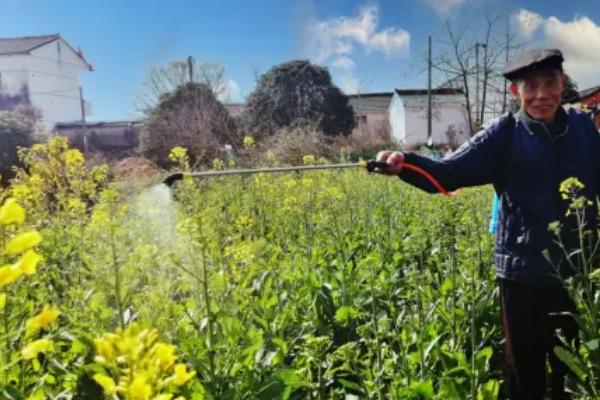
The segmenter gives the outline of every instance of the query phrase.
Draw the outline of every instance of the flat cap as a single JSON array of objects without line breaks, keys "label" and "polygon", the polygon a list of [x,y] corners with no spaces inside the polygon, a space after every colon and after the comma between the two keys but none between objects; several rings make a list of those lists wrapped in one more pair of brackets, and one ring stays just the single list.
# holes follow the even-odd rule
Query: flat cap
[{"label": "flat cap", "polygon": [[521,53],[509,63],[507,65],[503,73],[504,77],[509,80],[514,80],[526,72],[538,69],[555,68],[562,71],[562,63],[564,60],[563,56],[560,50],[556,49],[530,49]]}]

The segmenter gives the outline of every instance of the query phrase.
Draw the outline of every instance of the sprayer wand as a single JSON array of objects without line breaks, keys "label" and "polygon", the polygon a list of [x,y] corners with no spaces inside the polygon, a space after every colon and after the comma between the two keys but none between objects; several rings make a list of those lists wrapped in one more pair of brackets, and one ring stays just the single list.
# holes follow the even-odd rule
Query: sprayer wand
[{"label": "sprayer wand", "polygon": [[[361,167],[366,168],[368,172],[382,173],[388,165],[387,162],[370,160],[371,161],[363,161],[356,163],[333,164],[323,165],[310,165],[286,167],[278,167],[249,169],[216,170],[196,172],[179,172],[171,174],[164,179],[163,183],[170,187],[177,181],[181,180],[187,176],[195,178],[234,175],[246,175],[260,173],[293,172],[297,172],[309,170],[342,169]],[[447,192],[433,176],[421,168],[409,163],[403,162],[401,167],[412,170],[426,178],[439,192],[448,197],[452,195]]]}]

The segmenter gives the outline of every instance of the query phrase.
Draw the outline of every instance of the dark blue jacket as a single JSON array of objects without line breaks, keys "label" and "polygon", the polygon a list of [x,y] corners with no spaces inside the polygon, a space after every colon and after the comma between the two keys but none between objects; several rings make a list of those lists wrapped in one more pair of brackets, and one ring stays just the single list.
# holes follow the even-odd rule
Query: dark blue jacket
[{"label": "dark blue jacket", "polygon": [[[572,275],[573,271],[565,261],[564,253],[556,244],[556,236],[548,230],[548,225],[554,221],[562,222],[561,236],[568,249],[578,248],[578,237],[573,219],[565,217],[567,202],[560,197],[559,184],[568,177],[576,177],[586,186],[581,194],[595,201],[600,192],[600,136],[591,119],[580,111],[572,110],[565,115],[567,130],[554,136],[548,132],[530,131],[522,118],[505,115],[493,121],[449,157],[438,162],[412,153],[406,153],[406,161],[428,170],[448,192],[464,187],[493,184],[501,202],[498,227],[496,232],[495,255],[497,278],[542,285],[560,284],[559,274],[563,277]],[[437,190],[424,178],[408,169],[399,176],[405,181],[434,194]],[[586,211],[589,226],[596,226],[596,209],[594,205]],[[548,251],[550,262],[543,254],[544,250]]]}]

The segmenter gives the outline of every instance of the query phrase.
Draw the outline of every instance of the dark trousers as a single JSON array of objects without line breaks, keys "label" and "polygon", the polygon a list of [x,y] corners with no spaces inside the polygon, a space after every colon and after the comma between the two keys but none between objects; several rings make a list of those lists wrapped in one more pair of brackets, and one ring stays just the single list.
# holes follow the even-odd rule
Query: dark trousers
[{"label": "dark trousers", "polygon": [[[564,379],[569,369],[556,357],[553,348],[561,343],[555,333],[558,328],[569,342],[577,337],[577,324],[572,315],[552,315],[561,312],[575,313],[575,306],[564,287],[558,286],[536,286],[504,280],[499,280],[502,316],[505,339],[505,350],[507,373],[508,394],[510,400],[542,400],[549,383],[552,399],[570,399],[564,392]],[[547,359],[550,365],[551,371],[548,377],[546,366]]]}]

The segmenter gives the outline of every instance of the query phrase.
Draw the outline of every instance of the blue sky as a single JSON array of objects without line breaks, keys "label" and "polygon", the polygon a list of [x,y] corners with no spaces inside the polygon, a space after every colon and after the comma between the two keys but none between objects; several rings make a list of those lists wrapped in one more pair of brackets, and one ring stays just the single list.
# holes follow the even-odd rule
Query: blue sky
[{"label": "blue sky", "polygon": [[143,0],[87,0],[83,1],[49,0],[0,0],[0,37],[59,33],[75,47],[79,46],[96,71],[82,74],[82,82],[86,98],[93,103],[93,120],[109,120],[135,118],[134,98],[140,92],[149,68],[191,55],[200,60],[218,62],[224,66],[230,86],[230,100],[241,101],[253,90],[256,72],[264,72],[274,65],[295,58],[306,58],[330,68],[335,83],[347,91],[389,91],[395,88],[425,87],[426,81],[423,61],[428,35],[433,35],[435,52],[441,51],[445,37],[443,22],[448,17],[475,33],[485,15],[497,15],[510,19],[512,32],[518,32],[520,40],[536,45],[559,47],[566,53],[570,70],[582,88],[600,83],[600,1],[529,0],[390,0],[370,1],[348,0]]}]

